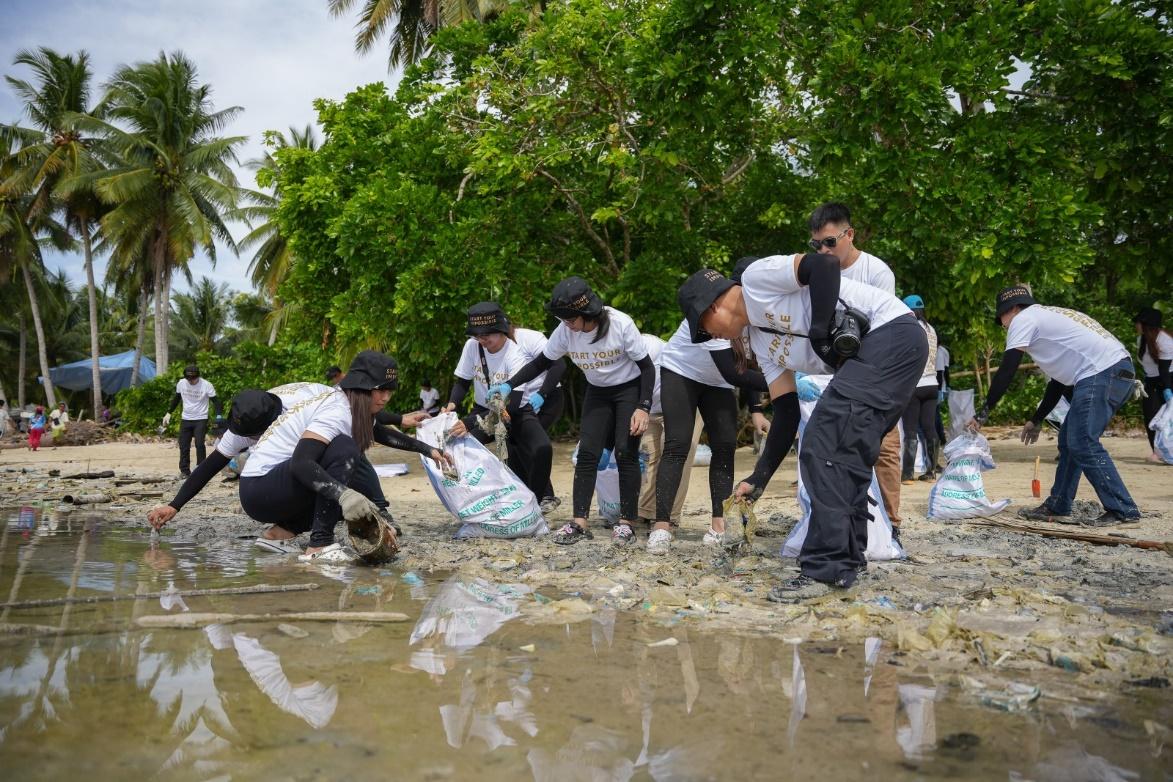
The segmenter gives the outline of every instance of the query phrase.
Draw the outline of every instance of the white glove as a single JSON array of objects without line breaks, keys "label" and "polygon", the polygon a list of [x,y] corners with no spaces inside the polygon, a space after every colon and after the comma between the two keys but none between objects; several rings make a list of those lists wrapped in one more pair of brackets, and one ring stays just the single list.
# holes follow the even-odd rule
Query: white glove
[{"label": "white glove", "polygon": [[341,507],[344,519],[348,522],[371,518],[378,518],[380,509],[371,501],[359,492],[352,489],[346,489],[339,498],[339,503]]},{"label": "white glove", "polygon": [[169,426],[171,419],[171,413],[169,412],[163,416],[162,420],[162,424],[164,427]]}]

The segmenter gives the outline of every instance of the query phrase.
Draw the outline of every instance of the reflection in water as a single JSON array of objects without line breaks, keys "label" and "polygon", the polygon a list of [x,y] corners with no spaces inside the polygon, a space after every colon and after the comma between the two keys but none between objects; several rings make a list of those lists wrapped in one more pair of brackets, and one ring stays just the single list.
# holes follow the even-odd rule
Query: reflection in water
[{"label": "reflection in water", "polygon": [[[0,531],[0,594],[24,600],[86,593],[87,574],[102,572],[117,594],[164,591],[163,599],[14,611],[7,621],[59,626],[64,632],[39,638],[6,638],[0,645],[0,766],[3,778],[153,778],[165,782],[217,779],[281,779],[312,775],[310,762],[328,741],[332,778],[371,778],[393,769],[398,778],[585,780],[842,777],[884,780],[923,777],[1131,780],[1161,777],[1168,750],[1140,729],[1141,718],[1168,725],[1168,706],[1121,705],[1120,728],[1102,729],[1103,700],[1078,704],[1041,700],[1013,715],[979,706],[973,697],[910,672],[909,659],[875,637],[860,644],[785,644],[776,639],[704,632],[682,622],[667,630],[640,613],[596,606],[588,621],[555,626],[511,622],[530,598],[528,588],[455,577],[439,585],[389,571],[359,571],[352,586],[325,579],[313,594],[186,598],[193,611],[281,612],[295,599],[311,610],[361,608],[420,613],[414,597],[430,589],[433,595],[408,639],[408,626],[307,625],[304,635],[285,635],[273,623],[208,627],[205,632],[131,630],[137,615],[184,610],[176,594],[194,587],[243,585],[224,576],[225,558],[203,563],[199,546],[162,541],[153,549],[143,535],[101,525],[88,534],[72,521],[39,539],[34,529]],[[253,582],[296,583],[308,578],[304,569],[260,557],[243,565]],[[670,631],[676,646],[648,648]]]}]

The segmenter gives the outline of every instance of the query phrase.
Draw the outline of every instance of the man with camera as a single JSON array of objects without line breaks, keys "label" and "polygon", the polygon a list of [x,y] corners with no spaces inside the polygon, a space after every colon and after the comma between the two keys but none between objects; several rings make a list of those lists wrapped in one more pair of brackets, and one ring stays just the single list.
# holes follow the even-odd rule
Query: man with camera
[{"label": "man with camera", "polygon": [[849,588],[864,569],[869,514],[867,492],[883,436],[899,419],[922,373],[928,352],[926,336],[908,308],[892,294],[841,277],[839,262],[833,255],[811,254],[762,258],[745,270],[739,285],[708,268],[693,274],[680,289],[677,299],[688,321],[694,342],[713,338],[737,339],[748,326],[752,351],[758,359],[769,386],[775,418],[753,473],[738,486],[734,494],[756,500],[793,444],[800,419],[794,372],[835,373],[806,426],[799,466],[812,503],[809,532],[798,560],[802,575],[771,590],[769,599],[784,602],[817,596],[833,587]]}]

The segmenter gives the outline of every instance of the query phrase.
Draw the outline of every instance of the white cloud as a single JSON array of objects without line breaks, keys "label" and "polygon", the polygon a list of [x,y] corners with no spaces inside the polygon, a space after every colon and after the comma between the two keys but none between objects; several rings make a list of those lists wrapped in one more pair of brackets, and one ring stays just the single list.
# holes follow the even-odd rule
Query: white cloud
[{"label": "white cloud", "polygon": [[[335,19],[328,16],[326,0],[202,0],[198,4],[173,0],[0,0],[0,72],[26,78],[26,69],[10,67],[18,50],[46,46],[66,54],[84,49],[90,53],[97,88],[119,65],[154,59],[162,51],[182,50],[197,66],[201,82],[212,85],[214,106],[221,108],[236,105],[245,109],[225,133],[249,137],[241,161],[260,155],[262,132],[303,126],[317,119],[312,103],[317,97],[340,99],[356,87],[381,80],[392,87],[399,77],[386,72],[386,49],[382,46],[363,56],[353,52],[353,16]],[[238,259],[228,249],[220,248],[215,270],[202,254],[191,263],[194,277],[207,275],[243,291],[252,288],[247,277],[248,254]],[[85,282],[80,254],[53,253],[46,255],[47,266],[64,269],[73,281]],[[20,121],[21,104],[6,82],[0,83],[0,122]],[[252,187],[252,173],[240,171],[241,182]],[[104,259],[96,262],[98,279],[104,272]],[[243,225],[233,231],[237,239],[245,234]],[[177,289],[183,290],[187,284],[177,277]]]}]

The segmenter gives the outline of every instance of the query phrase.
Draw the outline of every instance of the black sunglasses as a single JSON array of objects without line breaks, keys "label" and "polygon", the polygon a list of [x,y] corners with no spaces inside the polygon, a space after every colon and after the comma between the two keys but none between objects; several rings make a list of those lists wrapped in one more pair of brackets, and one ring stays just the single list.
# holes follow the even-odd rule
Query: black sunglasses
[{"label": "black sunglasses", "polygon": [[817,252],[824,247],[829,249],[834,248],[837,244],[838,239],[844,236],[851,227],[847,227],[836,236],[824,238],[820,240],[810,240],[808,243],[812,250]]}]

